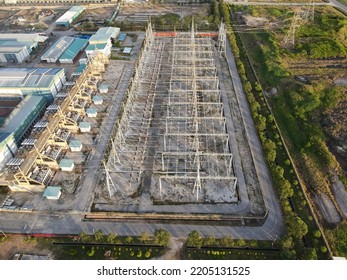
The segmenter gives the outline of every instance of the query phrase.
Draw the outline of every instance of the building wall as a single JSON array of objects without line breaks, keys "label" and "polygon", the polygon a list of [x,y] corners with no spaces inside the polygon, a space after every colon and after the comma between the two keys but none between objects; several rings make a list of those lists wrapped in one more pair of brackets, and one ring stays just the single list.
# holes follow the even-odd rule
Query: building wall
[{"label": "building wall", "polygon": [[17,53],[0,53],[0,62],[5,63],[21,63],[25,61],[30,55],[26,47],[23,47],[23,49]]},{"label": "building wall", "polygon": [[9,160],[13,158],[18,148],[17,147],[13,134],[10,134],[9,136],[0,143],[0,171],[4,168]]}]

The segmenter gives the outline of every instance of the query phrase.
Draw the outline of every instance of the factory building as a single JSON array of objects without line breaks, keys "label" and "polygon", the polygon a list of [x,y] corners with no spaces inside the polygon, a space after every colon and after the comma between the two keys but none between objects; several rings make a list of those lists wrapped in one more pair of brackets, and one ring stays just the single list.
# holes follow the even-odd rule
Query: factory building
[{"label": "factory building", "polygon": [[40,96],[29,95],[24,98],[11,113],[6,119],[2,126],[0,128],[0,133],[13,133],[14,138],[16,143],[19,145],[20,143],[26,135],[26,132],[30,130],[34,123],[43,112],[46,107],[46,100],[44,97]]},{"label": "factory building", "polygon": [[46,99],[41,96],[26,96],[17,106],[5,120],[0,127],[0,170],[2,170],[5,166],[14,156],[19,146],[22,141],[26,136],[33,126],[35,122],[42,114],[46,106]]},{"label": "factory building", "polygon": [[81,15],[85,8],[81,6],[73,6],[59,18],[56,21],[56,26],[64,27],[68,27],[79,15]]},{"label": "factory building", "polygon": [[49,38],[38,34],[0,34],[0,63],[21,63],[25,61],[29,57],[33,50],[37,48],[39,43],[43,43]]},{"label": "factory building", "polygon": [[84,39],[75,38],[73,42],[71,44],[60,57],[59,60],[60,63],[74,63],[77,58],[88,44],[88,40]]},{"label": "factory building", "polygon": [[43,61],[49,63],[56,63],[61,56],[69,47],[72,43],[73,43],[74,39],[73,37],[65,36],[57,40],[41,57],[41,61]]},{"label": "factory building", "polygon": [[0,68],[0,97],[22,97],[28,95],[38,95],[46,97],[50,102],[66,81],[65,73],[63,68]]},{"label": "factory building", "polygon": [[115,40],[119,34],[120,32],[120,28],[110,27],[103,27],[98,30],[97,33],[90,37],[88,46],[86,49],[86,53],[88,57],[96,50],[100,52],[101,52],[107,56],[110,56],[111,52],[112,44],[113,40]]}]

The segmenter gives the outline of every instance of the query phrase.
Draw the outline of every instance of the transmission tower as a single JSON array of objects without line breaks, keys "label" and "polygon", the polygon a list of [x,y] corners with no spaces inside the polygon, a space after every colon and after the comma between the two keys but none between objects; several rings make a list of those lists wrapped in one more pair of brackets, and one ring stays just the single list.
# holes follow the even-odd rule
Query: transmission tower
[{"label": "transmission tower", "polygon": [[309,21],[314,21],[314,0],[310,0],[310,5],[309,3],[308,8],[296,10],[295,10],[294,14],[289,31],[284,38],[283,43],[284,47],[293,47],[295,44],[295,39],[296,31],[297,27],[300,27],[300,25],[305,24]]},{"label": "transmission tower", "polygon": [[107,189],[109,193],[109,196],[111,199],[112,195],[111,187],[115,190],[113,191],[117,191],[116,188],[116,187],[110,175],[109,170],[106,163],[104,161],[103,163],[105,170],[106,179]]}]

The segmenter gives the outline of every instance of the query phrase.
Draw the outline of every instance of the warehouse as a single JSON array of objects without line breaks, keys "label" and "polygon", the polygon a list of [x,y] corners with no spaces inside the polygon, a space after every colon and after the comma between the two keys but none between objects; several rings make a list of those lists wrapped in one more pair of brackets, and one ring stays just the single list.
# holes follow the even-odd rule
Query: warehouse
[{"label": "warehouse", "polygon": [[88,41],[89,40],[76,38],[60,57],[59,60],[60,63],[71,63],[71,64],[75,62],[75,60],[84,49],[88,43]]},{"label": "warehouse", "polygon": [[21,63],[25,61],[29,57],[33,50],[34,50],[38,47],[39,43],[44,43],[48,37],[37,34],[0,34],[0,63]]},{"label": "warehouse", "polygon": [[72,37],[71,37],[66,36],[62,37],[51,46],[41,57],[41,61],[42,61],[49,63],[56,63],[58,60],[62,55],[69,47],[74,41],[74,38]]},{"label": "warehouse", "polygon": [[59,18],[58,18],[56,22],[56,26],[61,27],[69,27],[72,22],[80,15],[81,15],[85,8],[81,6],[73,6],[65,13]]},{"label": "warehouse", "polygon": [[111,27],[103,27],[105,28],[100,28],[97,32],[97,33],[90,37],[89,41],[89,45],[86,49],[86,53],[88,57],[96,50],[103,53],[109,57],[111,53],[112,43],[119,34],[120,33],[120,29],[119,28]]},{"label": "warehouse", "polygon": [[46,99],[41,96],[36,96],[30,95],[25,97],[22,101],[11,113],[0,128],[0,133],[8,133],[13,134],[14,139],[16,144],[19,145],[33,125],[37,119],[41,116],[43,112],[46,107]]},{"label": "warehouse", "polygon": [[25,61],[30,55],[26,46],[26,45],[20,42],[14,41],[6,41],[0,40],[0,63],[21,63]]},{"label": "warehouse", "polygon": [[56,94],[62,87],[62,86],[66,81],[65,72],[63,68],[0,68],[0,97],[21,97],[27,95],[40,95],[44,96],[48,100],[53,100],[53,98]]}]

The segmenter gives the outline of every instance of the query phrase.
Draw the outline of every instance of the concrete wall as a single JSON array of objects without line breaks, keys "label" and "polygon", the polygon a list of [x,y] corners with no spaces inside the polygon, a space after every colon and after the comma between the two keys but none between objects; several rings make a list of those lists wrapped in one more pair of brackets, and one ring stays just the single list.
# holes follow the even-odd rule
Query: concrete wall
[{"label": "concrete wall", "polygon": [[[17,53],[0,53],[0,62],[5,63],[21,63],[25,61],[30,55],[26,47],[23,47],[23,49]],[[7,56],[6,58],[6,54],[10,54],[10,55],[14,56],[14,61],[11,61],[12,59],[9,60]]]}]

